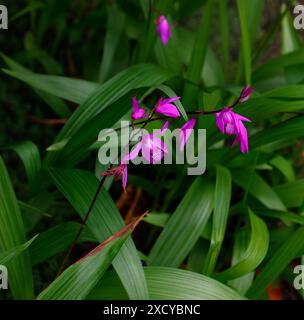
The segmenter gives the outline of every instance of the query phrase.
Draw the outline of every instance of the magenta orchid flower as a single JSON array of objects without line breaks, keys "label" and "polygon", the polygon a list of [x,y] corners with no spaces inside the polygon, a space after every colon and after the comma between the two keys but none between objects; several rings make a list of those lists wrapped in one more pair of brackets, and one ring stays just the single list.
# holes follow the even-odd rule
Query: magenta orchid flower
[{"label": "magenta orchid flower", "polygon": [[240,148],[242,153],[248,152],[249,148],[248,147],[248,141],[247,130],[242,122],[251,122],[250,120],[240,115],[233,112],[232,109],[226,107],[222,111],[215,114],[216,118],[216,124],[220,131],[224,134],[231,135],[235,135],[235,139],[233,145],[239,142]]},{"label": "magenta orchid flower", "polygon": [[156,22],[157,27],[157,31],[163,44],[166,45],[168,41],[171,37],[172,35],[170,26],[165,16],[163,16],[163,15],[159,17]]},{"label": "magenta orchid flower", "polygon": [[124,157],[124,161],[131,160],[137,157],[140,151],[143,157],[151,164],[155,164],[161,161],[164,156],[164,154],[169,152],[168,148],[166,145],[158,135],[163,134],[167,129],[169,124],[170,123],[166,122],[162,129],[150,134],[143,135],[140,142],[136,144],[136,145],[128,155]]},{"label": "magenta orchid flower", "polygon": [[132,112],[131,116],[133,120],[138,120],[146,117],[146,113],[145,115],[146,110],[142,108],[141,107],[139,103],[136,98],[137,97],[133,97],[132,100],[133,109]]},{"label": "magenta orchid flower", "polygon": [[160,98],[157,103],[155,107],[155,112],[162,114],[168,117],[177,118],[180,116],[179,110],[178,110],[176,106],[171,103],[180,99],[180,97],[175,97],[167,99]]},{"label": "magenta orchid flower", "polygon": [[179,142],[179,146],[180,152],[182,152],[189,138],[192,133],[196,123],[196,119],[194,118],[192,118],[182,126],[180,130],[181,130],[180,135]]},{"label": "magenta orchid flower", "polygon": [[115,181],[116,181],[120,178],[122,178],[122,186],[125,192],[126,192],[127,179],[128,175],[127,168],[127,164],[123,163],[120,164],[120,165],[114,168],[111,168],[107,170],[108,171],[102,173],[102,176],[114,176]]},{"label": "magenta orchid flower", "polygon": [[242,91],[240,97],[239,102],[242,103],[246,101],[250,98],[252,93],[254,89],[248,85],[246,85],[246,86]]}]

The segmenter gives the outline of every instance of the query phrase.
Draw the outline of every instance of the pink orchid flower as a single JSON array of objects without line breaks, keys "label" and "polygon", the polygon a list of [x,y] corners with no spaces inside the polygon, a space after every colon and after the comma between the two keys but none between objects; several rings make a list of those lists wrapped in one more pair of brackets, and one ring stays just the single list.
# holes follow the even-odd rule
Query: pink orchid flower
[{"label": "pink orchid flower", "polygon": [[246,85],[246,86],[242,91],[240,97],[239,102],[242,103],[246,101],[250,98],[252,93],[254,89],[248,85]]},{"label": "pink orchid flower", "polygon": [[120,165],[114,168],[109,169],[105,172],[102,173],[102,176],[114,176],[115,181],[116,181],[120,178],[122,178],[122,186],[125,192],[126,192],[127,179],[128,175],[127,168],[127,164],[123,163],[120,164]]},{"label": "pink orchid flower", "polygon": [[137,97],[133,97],[132,100],[133,109],[132,112],[131,116],[133,120],[138,120],[146,117],[145,111],[146,111],[145,109],[141,108],[139,103],[136,98]]},{"label": "pink orchid flower", "polygon": [[159,17],[156,22],[157,27],[157,31],[163,44],[166,45],[169,39],[172,35],[170,26],[165,16],[164,17],[163,15]]},{"label": "pink orchid flower", "polygon": [[155,107],[155,112],[162,114],[168,117],[177,118],[180,116],[179,110],[178,110],[176,106],[171,103],[180,99],[180,97],[175,97],[167,99],[160,98],[157,103]]},{"label": "pink orchid flower", "polygon": [[155,164],[161,161],[164,156],[164,154],[169,152],[168,148],[164,142],[157,136],[163,134],[167,129],[169,124],[170,123],[166,122],[161,130],[150,134],[146,134],[142,136],[141,141],[137,143],[130,153],[125,158],[124,156],[124,161],[135,159],[138,155],[140,151],[143,157],[151,164]]},{"label": "pink orchid flower", "polygon": [[249,148],[248,147],[248,141],[247,130],[242,121],[247,122],[251,122],[250,120],[240,115],[233,112],[232,109],[226,107],[222,111],[215,114],[216,118],[216,124],[220,131],[224,134],[231,135],[235,135],[235,139],[233,145],[239,142],[240,148],[242,153],[248,152]]},{"label": "pink orchid flower", "polygon": [[179,146],[180,152],[182,152],[189,138],[192,133],[196,123],[196,119],[194,118],[192,118],[182,126],[180,130],[181,130],[179,140]]}]

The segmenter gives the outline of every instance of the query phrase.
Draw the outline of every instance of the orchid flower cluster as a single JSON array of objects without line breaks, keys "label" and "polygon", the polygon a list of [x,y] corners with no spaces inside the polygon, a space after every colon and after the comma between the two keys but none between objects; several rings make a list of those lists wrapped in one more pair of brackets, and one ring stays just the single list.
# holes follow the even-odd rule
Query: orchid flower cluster
[{"label": "orchid flower cluster", "polygon": [[[149,164],[157,164],[162,160],[165,154],[169,152],[168,148],[159,136],[163,134],[167,129],[169,125],[167,118],[180,118],[180,112],[177,107],[173,103],[181,99],[180,97],[174,97],[166,99],[160,98],[157,102],[152,111],[148,112],[140,104],[136,97],[132,98],[132,111],[131,115],[133,127],[136,120],[146,119],[145,124],[150,121],[155,113],[163,115],[166,120],[162,128],[153,133],[143,134],[140,141],[134,146],[130,153],[126,153],[122,158],[120,163],[117,167],[109,169],[101,174],[104,176],[114,176],[116,180],[122,178],[122,188],[126,191],[128,173],[127,168],[129,161],[134,159],[141,153],[143,157],[147,160]],[[233,109],[237,104],[242,103],[248,100],[252,93],[253,89],[248,84],[242,91],[240,96],[233,105],[229,107],[225,107],[221,110],[210,112],[215,114],[216,124],[221,133],[231,136],[235,136],[233,145],[239,143],[241,152],[246,153],[249,151],[247,130],[243,123],[252,121],[234,112]],[[198,111],[195,116],[188,121],[180,128],[179,145],[179,149],[182,153],[192,133],[197,121],[198,116],[204,115],[204,112]]]}]

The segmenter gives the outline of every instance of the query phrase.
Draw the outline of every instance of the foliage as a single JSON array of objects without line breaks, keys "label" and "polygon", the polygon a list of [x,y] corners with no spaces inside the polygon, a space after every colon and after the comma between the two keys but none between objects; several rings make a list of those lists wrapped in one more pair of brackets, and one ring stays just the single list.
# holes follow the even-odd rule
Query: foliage
[{"label": "foliage", "polygon": [[[304,49],[300,35],[293,27],[291,16],[292,1],[283,1],[274,13],[269,13],[272,1],[256,0],[239,0],[232,4],[228,1],[165,0],[81,1],[51,0],[46,1],[28,0],[15,5],[7,4],[11,15],[10,26],[16,33],[13,44],[2,50],[2,116],[7,118],[5,109],[12,110],[14,118],[6,121],[3,126],[0,166],[0,261],[8,264],[10,294],[2,294],[1,298],[30,299],[88,299],[266,299],[268,285],[287,286],[294,297],[301,298],[292,286],[293,275],[291,266],[304,254],[303,226],[304,182],[300,171],[303,161],[302,146],[304,119]],[[158,98],[181,96],[176,105],[182,117],[171,122],[179,128],[193,111],[200,110],[206,113],[198,118],[197,127],[207,129],[207,172],[200,177],[187,176],[185,167],[178,165],[130,166],[128,187],[126,193],[112,180],[101,175],[106,169],[97,162],[98,134],[103,129],[117,127],[118,121],[130,118],[133,95],[150,108]],[[233,103],[247,83],[255,89],[251,99],[237,105],[233,110],[252,121],[248,125],[249,153],[242,154],[237,146],[231,148],[229,139],[218,130],[213,112]],[[78,259],[120,230],[135,217],[147,211],[151,211],[131,237],[129,232],[123,233],[91,256],[73,264]],[[167,16],[173,34],[165,46],[157,35],[155,22],[160,15]],[[76,238],[77,246],[67,261],[69,267],[54,281],[65,253]],[[162,127],[163,123],[159,121],[147,124],[149,130]],[[84,229],[80,237],[76,237],[80,227]]]}]

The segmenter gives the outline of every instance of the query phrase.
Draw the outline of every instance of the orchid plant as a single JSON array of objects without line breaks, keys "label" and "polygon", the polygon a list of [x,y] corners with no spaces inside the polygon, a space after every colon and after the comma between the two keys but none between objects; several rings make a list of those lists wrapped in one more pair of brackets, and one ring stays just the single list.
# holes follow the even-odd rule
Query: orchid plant
[{"label": "orchid plant", "polygon": [[[164,156],[164,153],[168,153],[168,148],[164,142],[157,135],[164,133],[169,125],[169,121],[166,121],[162,129],[158,132],[142,136],[141,141],[137,143],[130,153],[124,155],[120,165],[115,168],[111,168],[105,172],[102,173],[103,176],[109,176],[114,175],[116,181],[120,176],[122,179],[122,186],[125,192],[126,191],[127,179],[127,166],[126,162],[135,158],[141,151],[143,156],[150,164],[156,164],[160,162]],[[250,120],[240,115],[233,112],[233,107],[248,100],[253,92],[253,89],[248,84],[242,91],[239,98],[237,100],[231,107],[224,107],[221,111],[210,112],[215,114],[217,128],[224,134],[229,135],[235,135],[235,139],[233,145],[239,143],[241,152],[244,153],[249,153],[247,129],[242,122],[250,122]],[[176,118],[180,117],[180,113],[177,107],[171,103],[180,99],[180,97],[175,97],[167,99],[160,98],[157,103],[151,111],[150,115],[146,113],[146,109],[142,108],[136,98],[137,97],[133,97],[132,102],[132,112],[131,116],[132,120],[138,120],[148,118],[145,124],[153,120],[152,116],[156,113],[159,113],[165,116],[165,120],[168,118]],[[197,120],[196,118],[192,118],[181,127],[181,132],[179,142],[179,148],[181,152],[184,149],[187,142],[194,129]],[[197,117],[205,115],[203,111],[197,111]]]}]

